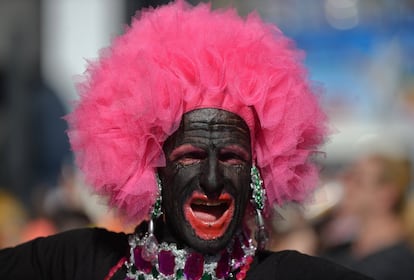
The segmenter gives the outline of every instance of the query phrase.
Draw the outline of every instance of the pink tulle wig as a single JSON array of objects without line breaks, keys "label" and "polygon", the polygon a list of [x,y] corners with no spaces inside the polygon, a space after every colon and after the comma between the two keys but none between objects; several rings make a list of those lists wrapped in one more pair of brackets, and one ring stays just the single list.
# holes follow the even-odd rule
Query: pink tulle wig
[{"label": "pink tulle wig", "polygon": [[85,175],[86,181],[98,193],[108,196],[110,204],[124,212],[129,219],[137,221],[149,218],[149,213],[157,194],[155,169],[165,165],[162,144],[178,127],[184,113],[199,108],[220,108],[237,114],[245,120],[251,130],[253,158],[262,175],[267,194],[267,206],[288,200],[299,201],[317,184],[317,169],[309,159],[324,140],[326,132],[326,117],[321,110],[302,63],[303,53],[295,49],[294,44],[274,25],[264,23],[255,12],[244,19],[238,16],[234,9],[211,11],[210,5],[204,3],[194,7],[180,1],[159,8],[148,10],[135,17],[125,34],[114,40],[111,47],[103,51],[98,61],[89,65],[84,80],[79,85],[80,98],[76,104],[73,112],[66,117],[70,127],[68,133],[78,165]]}]

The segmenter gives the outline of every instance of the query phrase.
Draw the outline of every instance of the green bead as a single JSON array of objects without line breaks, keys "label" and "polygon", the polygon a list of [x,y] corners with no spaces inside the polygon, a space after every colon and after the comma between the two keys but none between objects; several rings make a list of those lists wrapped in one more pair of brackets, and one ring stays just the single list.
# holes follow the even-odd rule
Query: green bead
[{"label": "green bead", "polygon": [[201,279],[202,280],[212,280],[212,276],[210,274],[206,273],[204,273]]},{"label": "green bead", "polygon": [[138,280],[145,280],[145,278],[142,274],[138,276]]},{"label": "green bead", "polygon": [[154,267],[153,267],[151,272],[154,278],[155,276],[155,278],[158,277],[159,273],[157,269]]},{"label": "green bead", "polygon": [[178,269],[176,272],[176,278],[178,279],[182,279],[184,275],[184,273],[182,269]]}]

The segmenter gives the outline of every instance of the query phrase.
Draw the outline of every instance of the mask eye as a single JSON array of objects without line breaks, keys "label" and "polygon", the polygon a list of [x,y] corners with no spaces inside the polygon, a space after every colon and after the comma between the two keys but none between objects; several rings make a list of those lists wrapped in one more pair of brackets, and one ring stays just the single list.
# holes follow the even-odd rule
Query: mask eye
[{"label": "mask eye", "polygon": [[239,165],[245,163],[249,160],[250,157],[248,152],[244,149],[238,146],[230,146],[232,147],[228,147],[221,150],[219,156],[219,160],[222,162],[233,165]]},{"label": "mask eye", "polygon": [[170,160],[175,162],[181,165],[190,165],[198,163],[207,157],[207,153],[203,150],[197,147],[192,146],[192,145],[187,144],[178,147],[172,151],[169,157]]},{"label": "mask eye", "polygon": [[244,163],[244,161],[241,157],[236,154],[232,153],[224,153],[220,155],[219,159],[222,163],[223,162],[234,165],[238,165]]},{"label": "mask eye", "polygon": [[183,165],[189,165],[197,163],[206,158],[206,153],[197,151],[195,152],[193,152],[187,153],[183,155],[178,159],[178,163],[182,164]]}]

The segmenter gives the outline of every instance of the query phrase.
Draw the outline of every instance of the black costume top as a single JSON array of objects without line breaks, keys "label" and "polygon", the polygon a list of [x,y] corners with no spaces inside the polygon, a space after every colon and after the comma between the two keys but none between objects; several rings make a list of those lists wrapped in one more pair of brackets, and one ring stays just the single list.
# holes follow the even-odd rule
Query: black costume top
[{"label": "black costume top", "polygon": [[[129,248],[127,235],[123,233],[116,233],[97,228],[74,230],[45,238],[39,238],[13,248],[4,249],[0,251],[0,279],[4,280],[35,279],[57,279],[61,280],[72,279],[86,280],[104,279],[112,268],[124,257],[129,257]],[[353,279],[358,280],[371,279],[323,259],[309,256],[293,251],[275,252],[258,252],[247,275],[247,279],[305,280],[319,280],[323,279],[336,280],[348,280]],[[112,279],[125,279],[125,271],[119,270]]]},{"label": "black costume top", "polygon": [[370,276],[378,280],[392,280],[396,279],[401,280],[414,280],[414,253],[407,243],[401,241],[381,249],[361,258],[355,258],[351,252],[351,244],[345,244],[333,249],[323,256],[329,259],[352,269]]}]

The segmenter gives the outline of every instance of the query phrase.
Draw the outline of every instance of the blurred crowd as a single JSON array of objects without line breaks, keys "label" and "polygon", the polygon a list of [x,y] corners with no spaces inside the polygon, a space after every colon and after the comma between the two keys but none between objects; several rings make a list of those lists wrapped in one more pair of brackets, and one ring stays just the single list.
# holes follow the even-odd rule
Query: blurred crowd
[{"label": "blurred crowd", "polygon": [[[270,250],[293,249],[327,258],[371,276],[375,279],[414,279],[414,214],[413,165],[408,153],[397,153],[386,148],[381,143],[386,137],[371,137],[371,139],[359,147],[351,159],[332,171],[322,171],[323,180],[314,197],[303,206],[293,205],[288,205],[283,210],[275,209],[274,213],[275,217],[271,222],[272,236]],[[402,144],[395,141],[394,145]]]},{"label": "blurred crowd", "polygon": [[44,189],[39,189],[33,194],[32,203],[35,207],[30,208],[20,199],[12,193],[4,189],[0,188],[0,248],[10,247],[35,238],[52,235],[61,232],[77,228],[90,227],[94,226],[107,228],[116,231],[132,232],[133,227],[126,225],[121,222],[122,217],[118,216],[113,210],[107,208],[103,199],[90,194],[87,187],[84,185],[72,166],[63,166],[58,184],[52,188]]}]

